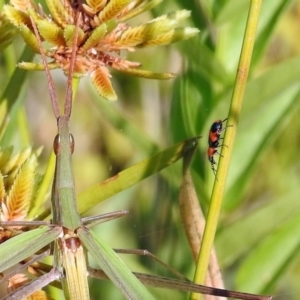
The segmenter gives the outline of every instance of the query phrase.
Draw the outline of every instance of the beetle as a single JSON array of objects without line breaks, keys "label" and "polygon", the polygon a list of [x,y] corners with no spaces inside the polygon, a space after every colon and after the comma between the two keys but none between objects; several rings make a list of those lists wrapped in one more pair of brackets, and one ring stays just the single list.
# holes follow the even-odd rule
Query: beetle
[{"label": "beetle", "polygon": [[232,126],[233,125],[228,125],[224,127],[223,128],[223,123],[227,121],[228,117],[223,120],[217,120],[212,124],[209,132],[208,143],[209,146],[207,151],[208,159],[211,164],[211,168],[216,176],[216,170],[214,166],[215,165],[217,164],[214,159],[214,155],[217,154],[221,155],[217,150],[216,148],[220,147],[220,140],[224,138],[220,137],[222,131],[223,131],[228,127]]}]

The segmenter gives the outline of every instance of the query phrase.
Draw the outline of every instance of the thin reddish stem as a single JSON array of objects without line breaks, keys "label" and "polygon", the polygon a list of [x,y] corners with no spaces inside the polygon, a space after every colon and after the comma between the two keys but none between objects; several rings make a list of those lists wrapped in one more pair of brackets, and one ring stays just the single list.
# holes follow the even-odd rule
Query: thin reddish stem
[{"label": "thin reddish stem", "polygon": [[48,85],[50,96],[51,101],[55,117],[57,119],[61,116],[60,112],[57,97],[53,80],[51,76],[47,61],[46,60],[46,56],[43,48],[42,45],[41,39],[36,25],[32,17],[30,17],[30,18],[33,28],[39,47],[40,52],[45,69],[48,83]]}]

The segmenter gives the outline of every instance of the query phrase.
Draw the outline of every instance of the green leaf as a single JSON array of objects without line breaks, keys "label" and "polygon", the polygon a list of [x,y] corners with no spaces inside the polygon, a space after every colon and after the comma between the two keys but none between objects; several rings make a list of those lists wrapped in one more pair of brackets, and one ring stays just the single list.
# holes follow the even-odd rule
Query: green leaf
[{"label": "green leaf", "polygon": [[[248,2],[236,0],[232,0],[230,1],[226,1],[223,8],[217,16],[216,21],[217,25],[223,25],[224,30],[222,31],[220,44],[222,45],[222,56],[224,63],[229,64],[232,66],[236,64],[236,59],[237,55],[240,50],[241,40],[243,33],[245,22],[247,16]],[[273,33],[284,11],[289,7],[293,0],[264,0],[262,4],[260,19],[256,41],[252,61],[252,68],[259,61],[269,43]],[[239,14],[235,13],[239,10]]]},{"label": "green leaf", "polygon": [[[23,99],[20,98],[20,93],[21,95],[22,88],[15,89],[16,85],[20,87],[23,87],[25,80],[27,72],[19,68],[15,68],[13,75],[11,76],[8,84],[1,96],[0,101],[3,106],[4,104],[6,108],[5,113],[1,112],[2,119],[0,128],[5,128],[5,123],[9,117],[11,121],[6,129],[4,137],[0,132],[1,140],[1,146],[3,147],[8,146],[8,141],[10,141],[10,137],[15,135],[16,129],[16,124],[11,120],[14,120],[14,116],[12,114],[14,107],[18,107]],[[20,58],[20,60],[28,61],[32,60],[34,55],[32,51],[26,46]]]},{"label": "green leaf", "polygon": [[34,229],[16,236],[12,238],[0,245],[0,260],[1,258],[0,267],[0,273],[7,269],[13,266],[23,260],[31,256],[44,247],[53,241],[59,236],[63,229],[56,227],[43,227],[41,228]]},{"label": "green leaf", "polygon": [[102,269],[111,280],[121,291],[127,299],[134,299],[138,300],[143,299],[155,299],[144,286],[132,273],[115,252],[108,246],[98,237],[91,231],[86,228],[79,228],[77,232],[80,239],[84,245]]},{"label": "green leaf", "polygon": [[[299,206],[299,202],[298,197],[300,190],[293,190],[288,194],[283,197],[282,195],[278,195],[277,201],[275,199],[270,203],[246,215],[232,223],[225,226],[224,230],[218,233],[216,240],[216,247],[218,250],[218,257],[223,267],[231,266],[236,261],[240,260],[243,256],[247,255],[250,249],[257,247],[260,242],[265,240],[266,236],[276,228],[284,226],[285,222],[291,218],[294,218],[298,211],[294,209]],[[263,224],[263,226],[255,226],[252,224]],[[274,216],[276,216],[276,221],[274,224]],[[254,231],[252,235],[248,233]],[[245,235],[248,238],[245,240]]]},{"label": "green leaf", "polygon": [[262,243],[259,246],[252,248],[252,254],[247,258],[238,272],[237,277],[237,285],[239,289],[254,292],[261,292],[265,291],[266,287],[274,284],[274,281],[278,276],[282,270],[288,266],[288,264],[294,256],[298,255],[298,251],[300,243],[300,238],[299,234],[300,228],[300,215],[299,213],[294,217],[289,219],[289,221],[283,226],[264,239]]},{"label": "green leaf", "polygon": [[184,156],[186,152],[192,148],[197,147],[198,143],[198,137],[194,137],[181,142],[180,142],[175,145],[160,152],[155,155],[140,162],[101,183],[96,185],[78,195],[78,209],[81,214],[91,208],[95,205],[124,190],[130,187],[148,177],[158,172],[164,168],[172,164]]},{"label": "green leaf", "polygon": [[246,113],[241,115],[241,122],[234,151],[228,184],[228,191],[225,201],[226,208],[231,208],[242,200],[241,195],[245,190],[246,184],[261,156],[262,152],[266,150],[268,145],[280,134],[280,130],[286,123],[296,109],[300,105],[299,98],[300,89],[298,83],[300,72],[300,57],[296,57],[285,62],[258,78],[249,83],[246,90],[244,110]]}]

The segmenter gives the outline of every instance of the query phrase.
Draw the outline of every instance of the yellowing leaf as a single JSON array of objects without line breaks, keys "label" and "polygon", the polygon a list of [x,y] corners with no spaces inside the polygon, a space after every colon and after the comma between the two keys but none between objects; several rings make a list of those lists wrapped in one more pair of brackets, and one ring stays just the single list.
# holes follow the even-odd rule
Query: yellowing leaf
[{"label": "yellowing leaf", "polygon": [[106,67],[100,67],[96,69],[96,70],[92,72],[91,77],[92,81],[96,88],[99,94],[104,98],[110,101],[115,101],[117,100],[117,96],[111,84],[110,78],[111,76],[108,71]]},{"label": "yellowing leaf", "polygon": [[44,39],[51,44],[53,44],[57,46],[65,46],[65,41],[63,33],[63,30],[54,23],[50,21],[44,20],[39,20],[38,22],[37,20],[37,25],[39,32]]},{"label": "yellowing leaf", "polygon": [[30,207],[30,203],[32,198],[34,186],[35,169],[37,165],[37,163],[35,155],[32,155],[24,164],[20,170],[15,180],[6,200],[6,204],[10,215],[9,220],[24,220],[26,217]]}]

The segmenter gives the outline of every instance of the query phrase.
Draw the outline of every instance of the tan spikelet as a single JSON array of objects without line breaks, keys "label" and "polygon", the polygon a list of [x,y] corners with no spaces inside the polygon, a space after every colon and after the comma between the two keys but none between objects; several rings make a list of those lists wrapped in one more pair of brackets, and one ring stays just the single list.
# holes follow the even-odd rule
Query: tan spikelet
[{"label": "tan spikelet", "polygon": [[111,0],[103,9],[99,14],[98,16],[101,23],[104,22],[105,22],[117,16],[131,1],[132,0]]},{"label": "tan spikelet", "polygon": [[25,284],[29,281],[25,274],[16,274],[10,278],[8,282],[8,286],[7,288],[9,293],[15,291],[19,287]]},{"label": "tan spikelet", "polygon": [[37,165],[36,157],[33,154],[24,164],[17,175],[15,180],[6,200],[6,203],[10,217],[9,215],[9,220],[24,220],[27,215],[29,210],[34,188],[35,169]]},{"label": "tan spikelet", "polygon": [[104,98],[110,101],[115,101],[117,100],[117,96],[111,84],[110,78],[111,76],[108,71],[107,68],[103,67],[99,67],[94,71],[92,72],[91,77],[92,81],[96,88],[99,94]]},{"label": "tan spikelet", "polygon": [[[25,274],[16,274],[9,279],[8,284],[8,292],[10,293],[16,290],[22,286],[29,282],[29,280]],[[24,299],[29,300],[49,300],[51,299],[44,291],[40,290],[41,291],[36,291],[26,298]]]}]

